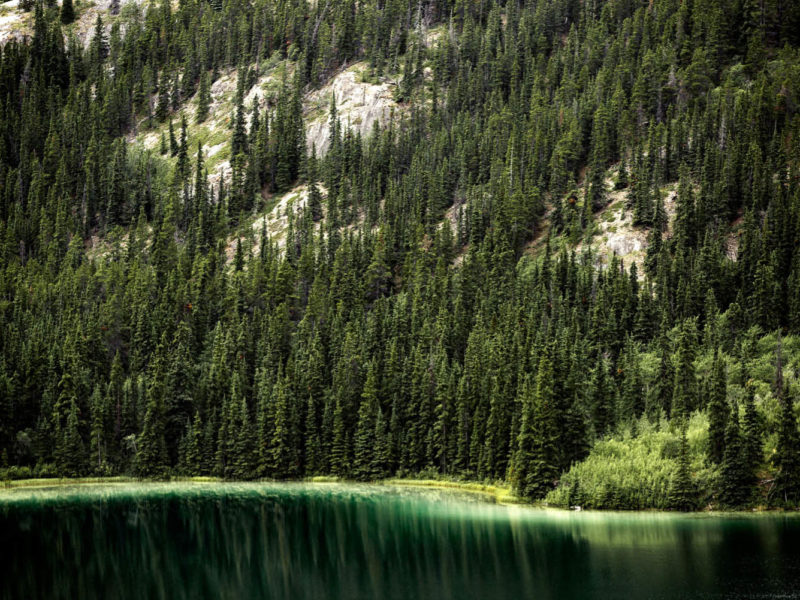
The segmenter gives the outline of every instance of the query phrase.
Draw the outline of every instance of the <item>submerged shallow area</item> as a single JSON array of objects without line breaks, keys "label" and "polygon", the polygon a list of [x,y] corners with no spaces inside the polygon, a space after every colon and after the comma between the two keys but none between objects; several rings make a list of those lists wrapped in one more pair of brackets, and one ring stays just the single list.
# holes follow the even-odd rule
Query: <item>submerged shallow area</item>
[{"label": "submerged shallow area", "polygon": [[577,598],[800,598],[800,517],[786,514],[698,514],[574,512],[492,504],[489,496],[456,491],[402,486],[313,483],[116,483],[9,489],[0,492],[0,593],[1,598]]}]

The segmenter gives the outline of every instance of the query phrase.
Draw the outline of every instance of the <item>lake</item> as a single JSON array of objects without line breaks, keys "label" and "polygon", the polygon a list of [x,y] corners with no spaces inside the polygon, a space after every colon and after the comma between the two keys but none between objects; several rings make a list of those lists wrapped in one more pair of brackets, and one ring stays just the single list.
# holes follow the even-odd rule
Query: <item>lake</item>
[{"label": "lake", "polygon": [[495,505],[484,496],[432,489],[371,485],[252,483],[157,483],[81,485],[0,490],[0,598],[138,599],[229,598],[345,599],[664,598],[800,598],[800,516],[779,514],[737,515],[575,512]]}]

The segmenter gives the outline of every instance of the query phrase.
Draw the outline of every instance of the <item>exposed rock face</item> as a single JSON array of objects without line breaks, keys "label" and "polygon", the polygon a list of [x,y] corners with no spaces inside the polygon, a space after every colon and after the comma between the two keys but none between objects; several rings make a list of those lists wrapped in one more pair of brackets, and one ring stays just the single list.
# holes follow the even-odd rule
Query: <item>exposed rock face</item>
[{"label": "exposed rock face", "polygon": [[[93,36],[97,15],[101,14],[107,35],[115,18],[124,8],[125,4],[135,4],[142,5],[146,4],[147,0],[84,0],[80,5],[76,3],[77,19],[73,24],[63,29],[65,35],[74,34],[84,46],[88,46]],[[19,8],[19,0],[13,0],[0,4],[0,45],[13,38],[23,38],[33,34],[33,10],[25,12]]]},{"label": "exposed rock face", "polygon": [[0,45],[14,38],[24,38],[32,33],[33,12],[25,12],[19,9],[19,0],[11,0],[11,1],[0,4]]},{"label": "exposed rock face", "polygon": [[394,84],[387,82],[376,84],[361,81],[365,64],[357,63],[333,77],[325,86],[308,94],[305,100],[304,106],[306,117],[306,136],[309,152],[313,146],[320,155],[327,151],[329,144],[329,121],[331,96],[335,98],[337,111],[343,130],[350,129],[358,132],[365,137],[370,134],[376,122],[382,125],[387,123],[398,106],[393,97]]},{"label": "exposed rock face", "polygon": [[[626,207],[629,190],[613,190],[613,176],[605,180],[609,201],[607,205],[593,216],[599,230],[591,243],[595,256],[597,266],[604,267],[609,265],[614,254],[618,257],[626,268],[630,268],[631,263],[636,263],[640,278],[644,275],[643,264],[648,244],[649,228],[633,225],[633,213]],[[663,198],[664,208],[667,218],[667,229],[664,234],[666,239],[671,236],[675,213],[675,183],[664,186],[663,190],[664,194]],[[578,252],[583,249],[585,243],[581,242],[577,247]]]},{"label": "exposed rock face", "polygon": [[[262,229],[265,230],[270,240],[280,248],[285,247],[290,215],[299,213],[308,203],[309,190],[307,184],[301,184],[283,195],[271,209],[258,215],[252,222],[252,231],[248,231],[245,226],[235,235],[229,239],[226,248],[227,261],[231,262],[235,255],[237,243],[244,243],[246,249],[255,253],[259,252],[260,246]],[[323,185],[318,184],[318,188],[323,199],[327,196],[327,191]],[[315,228],[321,227],[318,222]]]}]

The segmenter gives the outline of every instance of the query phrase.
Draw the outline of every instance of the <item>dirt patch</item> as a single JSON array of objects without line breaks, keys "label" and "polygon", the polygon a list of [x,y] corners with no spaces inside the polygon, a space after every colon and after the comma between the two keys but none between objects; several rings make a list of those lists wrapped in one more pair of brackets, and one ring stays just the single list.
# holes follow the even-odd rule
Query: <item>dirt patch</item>
[{"label": "dirt patch", "polygon": [[731,229],[730,233],[726,236],[725,243],[725,247],[726,255],[730,260],[735,261],[738,259],[738,253],[742,231],[741,227],[745,219],[741,216],[732,222],[730,227]]}]

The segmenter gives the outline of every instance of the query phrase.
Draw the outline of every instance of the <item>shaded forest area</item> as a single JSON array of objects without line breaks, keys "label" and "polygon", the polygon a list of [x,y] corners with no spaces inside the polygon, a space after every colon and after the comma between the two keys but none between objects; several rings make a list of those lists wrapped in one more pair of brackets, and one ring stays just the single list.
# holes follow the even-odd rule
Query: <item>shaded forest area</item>
[{"label": "shaded forest area", "polygon": [[[5,477],[131,474],[143,477],[209,474],[231,479],[290,478],[327,474],[366,480],[413,474],[510,482],[521,497],[602,508],[800,505],[800,109],[800,4],[786,0],[654,0],[428,1],[162,0],[125,8],[108,31],[100,18],[86,48],[68,33],[63,7],[33,1],[34,35],[2,46],[0,69],[0,454]],[[370,77],[396,74],[397,118],[363,139],[331,113],[329,150],[323,155],[306,148],[301,98],[355,59],[367,62]],[[230,119],[232,176],[209,185],[203,146],[189,147],[181,107],[194,101],[198,120],[206,117],[211,83],[230,69],[237,69],[236,107]],[[611,190],[605,179],[612,166],[636,226],[649,233],[643,264],[599,264],[588,245]],[[308,204],[290,217],[284,245],[257,231],[228,258],[225,245],[241,223],[302,182],[308,189]],[[246,106],[244,100],[266,61],[275,56],[290,62],[274,102]],[[132,148],[124,135],[175,119],[159,152]],[[665,207],[668,184],[675,188],[673,217]],[[88,251],[97,237],[109,243],[104,253]]]}]

